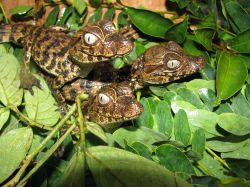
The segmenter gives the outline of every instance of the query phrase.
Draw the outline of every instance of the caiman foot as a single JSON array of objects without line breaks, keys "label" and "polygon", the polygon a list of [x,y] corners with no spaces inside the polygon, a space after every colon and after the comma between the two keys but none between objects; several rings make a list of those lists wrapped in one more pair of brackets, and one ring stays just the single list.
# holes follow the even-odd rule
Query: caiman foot
[{"label": "caiman foot", "polygon": [[25,89],[29,90],[32,95],[34,94],[33,90],[32,89],[33,86],[35,86],[39,88],[40,89],[41,89],[41,85],[39,80],[32,75],[31,73],[27,72],[22,72],[21,77],[21,82],[20,87]]}]

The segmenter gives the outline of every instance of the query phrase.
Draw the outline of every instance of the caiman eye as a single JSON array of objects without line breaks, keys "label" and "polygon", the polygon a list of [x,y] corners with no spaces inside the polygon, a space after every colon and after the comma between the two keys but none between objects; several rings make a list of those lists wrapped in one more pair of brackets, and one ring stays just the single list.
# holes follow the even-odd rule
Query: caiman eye
[{"label": "caiman eye", "polygon": [[98,96],[98,100],[101,105],[107,105],[105,104],[109,103],[110,99],[107,95],[100,93]]},{"label": "caiman eye", "polygon": [[169,60],[167,63],[167,67],[171,69],[175,69],[179,67],[180,63],[181,62],[175,59],[173,60]]},{"label": "caiman eye", "polygon": [[94,44],[97,40],[98,39],[97,36],[93,35],[95,34],[90,33],[86,33],[84,36],[84,39],[86,43],[90,45]]}]

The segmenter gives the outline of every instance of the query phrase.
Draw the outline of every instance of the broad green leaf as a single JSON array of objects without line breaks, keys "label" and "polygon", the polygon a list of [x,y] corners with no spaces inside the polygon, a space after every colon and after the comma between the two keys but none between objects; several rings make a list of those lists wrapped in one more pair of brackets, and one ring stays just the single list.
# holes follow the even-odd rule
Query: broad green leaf
[{"label": "broad green leaf", "polygon": [[159,163],[168,169],[174,172],[180,172],[185,173],[190,175],[195,174],[195,172],[190,161],[189,160],[186,156],[185,154],[175,147],[171,145],[165,144],[162,145],[156,148],[155,153],[159,160]]},{"label": "broad green leaf", "polygon": [[56,106],[56,102],[44,80],[40,78],[37,75],[37,78],[39,78],[42,89],[36,88],[38,87],[33,87],[33,89],[34,95],[31,95],[31,93],[27,91],[26,91],[24,95],[24,99],[26,104],[25,109],[29,118],[35,121],[40,124],[47,126],[53,126],[58,120],[61,114],[57,111],[55,111],[59,108]]},{"label": "broad green leaf", "polygon": [[185,147],[189,145],[190,140],[191,136],[191,131],[189,125],[188,119],[186,114],[184,110],[180,109],[175,115],[174,122],[174,128],[175,140],[181,142]]},{"label": "broad green leaf", "polygon": [[147,145],[140,142],[135,142],[130,145],[137,153],[138,154],[141,156],[145,157],[146,158],[151,159],[151,153],[150,149]]},{"label": "broad green leaf", "polygon": [[85,185],[85,156],[84,152],[80,151],[77,151],[73,156],[69,162],[61,177],[61,179],[57,186],[58,187],[64,187],[68,186],[81,187]]},{"label": "broad green leaf", "polygon": [[151,98],[142,98],[141,101],[140,101],[143,106],[144,110],[144,111],[136,120],[137,124],[140,126],[144,126],[149,128],[153,128],[154,124],[155,124],[153,116],[155,114],[155,110],[158,103],[155,99]]},{"label": "broad green leaf", "polygon": [[20,126],[19,122],[20,122],[19,116],[18,118],[14,113],[15,112],[10,112],[9,118],[8,119],[3,127],[2,127],[0,135],[2,136],[3,135],[9,132],[10,131],[11,131],[18,128]]},{"label": "broad green leaf", "polygon": [[250,84],[247,84],[246,87],[245,91],[245,95],[247,99],[249,104],[250,104]]},{"label": "broad green leaf", "polygon": [[234,98],[233,98],[231,106],[231,108],[233,111],[235,113],[242,116],[250,118],[250,104],[248,103],[246,98],[240,93],[241,94],[239,94]]},{"label": "broad green leaf", "polygon": [[[229,179],[233,177],[227,175],[228,170],[224,167],[223,166],[219,161],[210,155],[206,152],[204,152],[204,155],[202,159],[198,161],[199,165],[205,167],[209,173],[210,176],[214,176],[219,179],[222,180]],[[202,168],[198,166],[199,169],[195,171],[198,173],[200,170],[201,169],[202,171]],[[200,173],[199,176],[204,176],[204,173]]]},{"label": "broad green leaf", "polygon": [[191,1],[192,0],[171,0],[169,1],[176,2],[177,3],[180,9],[182,9],[188,5]]},{"label": "broad green leaf", "polygon": [[129,24],[128,23],[127,17],[128,17],[126,13],[124,12],[126,11],[121,11],[118,15],[117,21],[118,23],[118,27],[121,28]]},{"label": "broad green leaf", "polygon": [[132,187],[145,186],[162,186],[181,187],[192,186],[186,182],[182,179],[177,176],[173,173],[154,162],[142,157],[126,151],[119,149],[110,147],[100,146],[89,148],[86,154],[87,163],[95,179],[97,186],[108,187],[113,186],[117,187],[126,186]]},{"label": "broad green leaf", "polygon": [[217,92],[217,96],[219,100],[224,100],[229,98],[242,88],[246,79],[248,74],[247,69],[241,57],[237,55],[231,54],[226,52],[222,52],[218,54],[217,55],[217,59],[218,63],[217,67],[216,84]]},{"label": "broad green leaf", "polygon": [[50,12],[50,14],[48,16],[44,25],[47,26],[55,25],[56,22],[59,14],[60,9],[58,5]]},{"label": "broad green leaf", "polygon": [[214,111],[213,110],[215,104],[216,98],[215,92],[209,89],[203,88],[205,89],[200,89],[199,93],[200,97],[203,102],[207,107],[210,111]]},{"label": "broad green leaf", "polygon": [[23,95],[23,89],[19,89],[20,83],[19,75],[20,73],[20,67],[19,63],[15,57],[12,54],[8,53],[0,56],[0,101],[6,106],[12,105],[17,106],[21,104],[21,102]]},{"label": "broad green leaf", "polygon": [[173,121],[173,120],[170,107],[169,104],[166,103],[168,102],[162,101],[160,102],[159,102],[156,108],[156,113],[154,117],[155,121],[155,125],[154,125],[153,129],[157,130],[157,131],[167,135],[170,137],[172,133]]},{"label": "broad green leaf", "polygon": [[104,15],[104,19],[111,20],[112,21],[114,19],[115,15],[115,9],[116,8],[112,7],[108,9]]},{"label": "broad green leaf", "polygon": [[183,99],[179,96],[178,96],[176,92],[168,91],[167,91],[165,92],[164,93],[163,97],[164,101],[166,101],[169,105],[174,101]]},{"label": "broad green leaf", "polygon": [[165,36],[166,32],[173,23],[168,19],[163,17],[160,15],[154,12],[147,10],[140,9],[136,9],[131,7],[125,7],[125,9],[127,12],[131,20],[131,21],[139,30],[148,35],[161,38],[165,38]]},{"label": "broad green leaf", "polygon": [[150,91],[157,96],[162,97],[163,97],[164,93],[169,90],[165,87],[163,86],[149,86]]},{"label": "broad green leaf", "polygon": [[18,14],[18,15],[22,15],[26,14],[31,10],[34,8],[32,6],[28,6],[22,5],[21,6],[17,6],[17,7],[10,9],[10,13],[13,15]]},{"label": "broad green leaf", "polygon": [[205,151],[205,147],[206,141],[205,133],[203,129],[198,129],[193,133],[192,142],[192,151],[198,154],[199,154],[200,158],[202,158]]},{"label": "broad green leaf", "polygon": [[[241,33],[232,39],[228,41],[226,42],[228,42],[228,46],[229,48],[241,53],[250,53],[250,29],[248,30],[247,30]],[[242,25],[244,25],[243,23]]]},{"label": "broad green leaf", "polygon": [[32,138],[33,134],[31,129],[24,127],[26,128],[21,128],[10,131],[4,135],[0,137],[0,163],[1,167],[0,174],[0,183],[1,183],[5,180],[18,168],[22,161],[25,157],[30,147],[32,142]]},{"label": "broad green leaf", "polygon": [[120,128],[113,133],[113,137],[116,142],[122,147],[124,148],[125,146],[125,141],[130,145],[134,143],[135,142],[139,142],[143,143],[147,145],[151,145],[154,143],[168,140],[166,136],[151,129],[143,127],[138,128],[129,126],[131,127],[124,127]]},{"label": "broad green leaf", "polygon": [[242,32],[248,29],[250,29],[250,16],[248,12],[242,7],[241,6],[237,1],[231,1],[227,3],[226,2],[225,6],[228,14],[238,29]]},{"label": "broad green leaf", "polygon": [[102,16],[102,7],[98,7],[100,8],[97,8],[89,18],[88,22],[91,23],[93,23],[101,20]]},{"label": "broad green leaf", "polygon": [[197,94],[201,93],[200,92],[200,90],[205,89],[210,89],[214,91],[215,91],[215,81],[213,80],[207,80],[199,79],[196,79],[192,80],[188,82],[186,82],[186,86],[188,90],[189,89],[193,91]]},{"label": "broad green leaf", "polygon": [[70,7],[67,7],[63,13],[64,14],[60,17],[59,18],[57,21],[56,25],[62,26],[60,25],[65,25],[67,20],[72,13],[73,13],[74,9],[71,5]]},{"label": "broad green leaf", "polygon": [[171,40],[175,41],[180,44],[185,40],[187,30],[188,26],[188,22],[189,18],[188,16],[186,17],[185,17],[184,21],[183,21],[180,23],[174,25],[170,27],[165,35],[165,37],[167,40]]},{"label": "broad green leaf", "polygon": [[87,6],[86,5],[85,0],[73,0],[73,7],[75,7],[75,8],[80,15],[83,14],[83,13]]},{"label": "broad green leaf", "polygon": [[223,158],[228,158],[243,159],[250,160],[250,141],[249,141],[242,147],[241,147],[238,149],[234,151],[230,152],[222,153],[221,156]]},{"label": "broad green leaf", "polygon": [[185,110],[186,114],[187,114],[190,126],[190,129],[192,125],[193,126],[197,127],[202,128],[207,132],[211,133],[211,134],[220,136],[221,134],[218,132],[217,127],[218,115],[215,113],[211,112],[207,110],[200,109],[196,109],[194,106],[187,102],[183,101],[174,101],[171,105],[172,110],[176,113],[181,109]]},{"label": "broad green leaf", "polygon": [[208,141],[207,142],[207,146],[215,151],[220,152],[229,152],[234,151],[242,147],[246,144],[248,140],[246,139],[247,137],[231,135],[230,136],[224,137],[217,137]]},{"label": "broad green leaf", "polygon": [[202,109],[206,109],[205,105],[202,102],[199,98],[197,94],[191,90],[184,88],[182,88],[178,90],[177,94],[182,97],[183,100],[188,102],[190,103],[197,108]]},{"label": "broad green leaf", "polygon": [[10,112],[10,110],[9,109],[5,107],[1,107],[1,104],[0,107],[0,131],[4,125],[9,118]]},{"label": "broad green leaf", "polygon": [[198,29],[195,31],[195,35],[198,42],[203,45],[206,49],[210,51],[211,49],[212,51],[212,40],[214,36],[215,32],[214,30],[210,29]]},{"label": "broad green leaf", "polygon": [[107,136],[106,135],[102,128],[97,124],[92,122],[86,122],[86,126],[88,131],[89,131],[93,134],[98,137],[106,143],[108,142]]},{"label": "broad green leaf", "polygon": [[244,117],[233,113],[222,113],[224,114],[220,114],[218,120],[218,125],[223,129],[235,135],[236,135],[240,136],[245,135],[250,133],[250,122],[249,118]]},{"label": "broad green leaf", "polygon": [[199,25],[198,26],[199,29],[209,29],[216,30],[217,26],[216,20],[217,21],[216,15],[215,13],[211,11],[209,15],[203,18]]}]

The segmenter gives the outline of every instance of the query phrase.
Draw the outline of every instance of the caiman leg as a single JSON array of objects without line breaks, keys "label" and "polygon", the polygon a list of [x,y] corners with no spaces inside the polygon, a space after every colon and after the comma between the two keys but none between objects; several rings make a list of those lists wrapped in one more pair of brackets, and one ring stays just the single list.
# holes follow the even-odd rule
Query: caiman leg
[{"label": "caiman leg", "polygon": [[[40,81],[34,77],[31,73],[29,68],[31,57],[31,47],[25,47],[24,49],[25,53],[24,57],[24,61],[22,65],[20,73],[21,83],[20,87],[27,89],[32,93],[33,93],[32,88],[33,86],[37,86],[37,87],[41,88]],[[31,46],[31,43],[29,43],[25,46]]]}]

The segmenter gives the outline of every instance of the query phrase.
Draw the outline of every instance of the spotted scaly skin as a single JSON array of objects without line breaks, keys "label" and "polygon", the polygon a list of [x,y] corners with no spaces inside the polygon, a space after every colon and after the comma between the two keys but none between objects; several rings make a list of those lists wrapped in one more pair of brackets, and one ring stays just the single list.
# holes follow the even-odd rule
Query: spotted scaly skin
[{"label": "spotted scaly skin", "polygon": [[77,94],[86,93],[93,95],[103,86],[105,85],[127,81],[127,86],[134,90],[139,89],[151,84],[165,84],[197,72],[203,68],[206,63],[203,57],[198,56],[198,57],[186,54],[184,51],[176,42],[171,41],[169,42],[154,46],[148,49],[132,63],[132,66],[128,66],[123,68],[119,70],[115,70],[110,66],[106,65],[105,67],[101,64],[94,69],[86,79],[79,79],[75,81],[70,84],[66,85],[62,88],[62,93],[67,100],[74,100]]},{"label": "spotted scaly skin", "polygon": [[131,88],[127,86],[126,82],[116,84],[115,83],[101,87],[94,95],[90,95],[90,98],[86,105],[82,105],[84,106],[85,115],[88,121],[96,122],[97,123],[106,129],[112,128],[114,123],[120,123],[126,121],[131,120],[139,116],[143,111],[143,107],[136,99]]},{"label": "spotted scaly skin", "polygon": [[133,44],[129,39],[125,37],[116,30],[112,22],[106,20],[95,23],[86,25],[72,36],[68,34],[64,30],[57,27],[48,27],[48,28],[22,24],[6,25],[0,25],[0,42],[13,42],[21,44],[24,48],[25,53],[24,58],[24,66],[21,77],[22,87],[30,89],[34,85],[39,85],[30,75],[29,70],[29,65],[31,58],[36,62],[38,66],[54,77],[56,77],[52,88],[57,89],[61,87],[67,82],[79,77],[86,77],[93,67],[95,63],[107,61],[116,57],[129,53],[133,49]]}]

